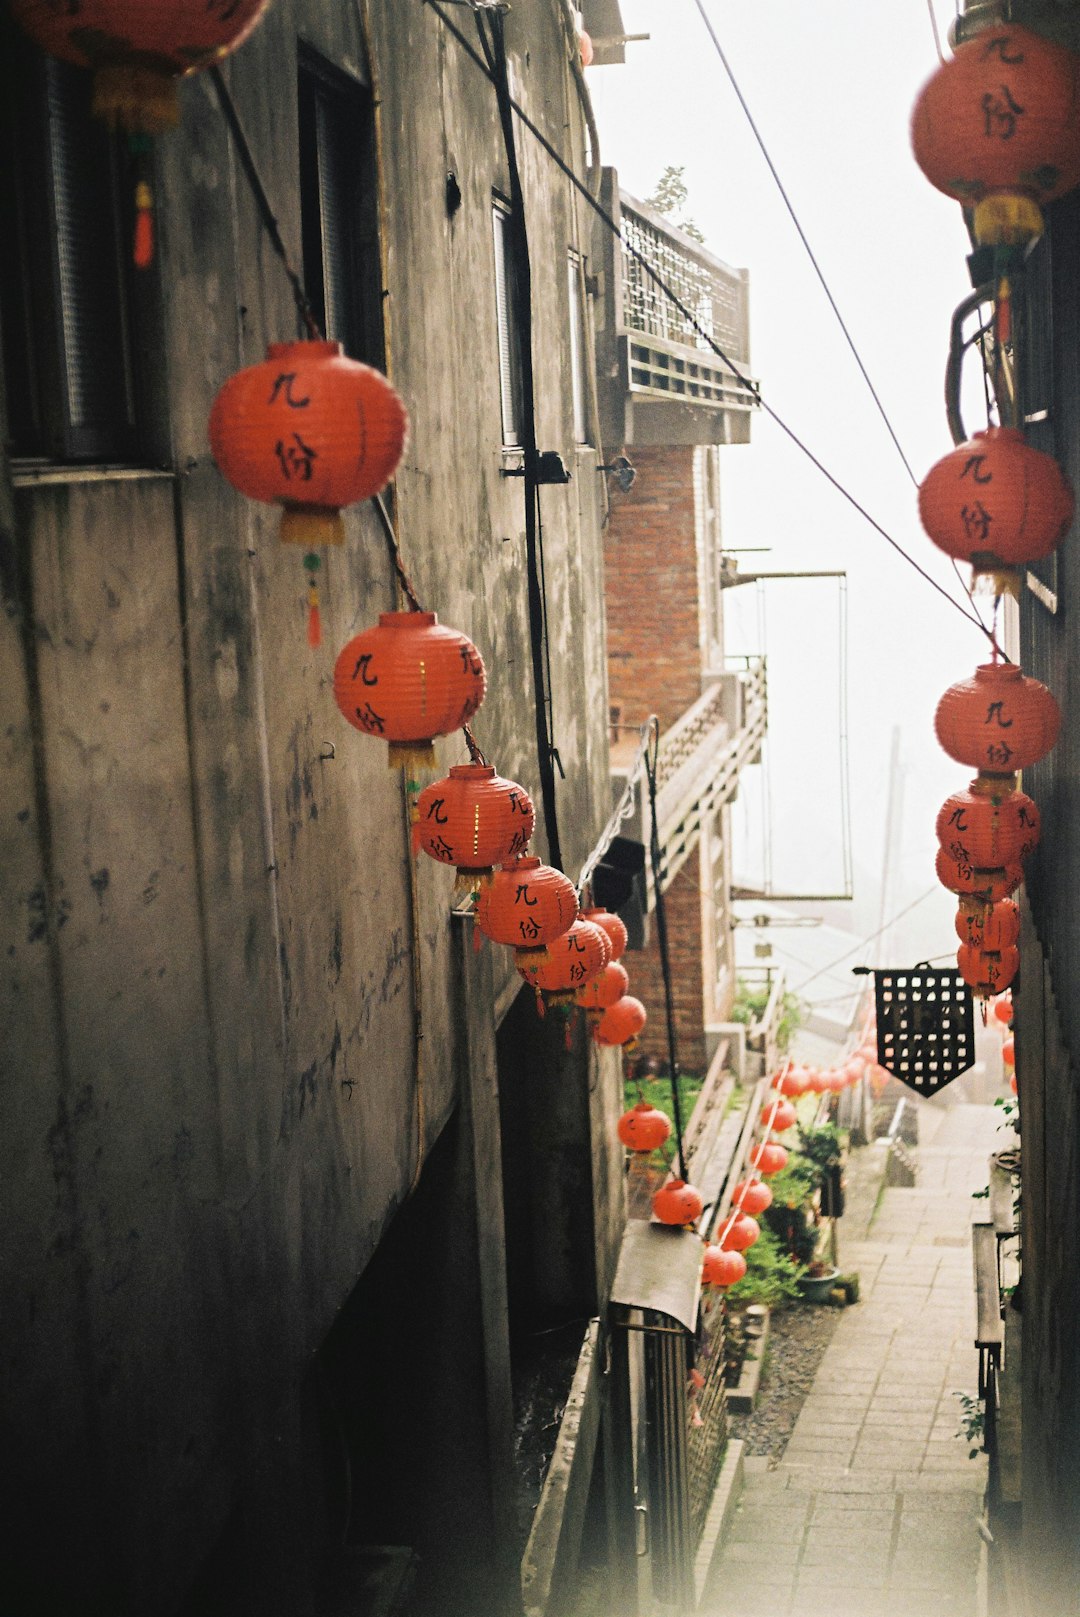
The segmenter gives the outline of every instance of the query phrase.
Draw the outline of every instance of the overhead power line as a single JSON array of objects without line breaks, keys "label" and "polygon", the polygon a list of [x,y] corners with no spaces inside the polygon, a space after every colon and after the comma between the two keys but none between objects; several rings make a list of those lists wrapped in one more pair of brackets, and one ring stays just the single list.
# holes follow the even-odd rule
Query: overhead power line
[{"label": "overhead power line", "polygon": [[853,955],[858,953],[877,938],[889,930],[895,924],[933,894],[939,891],[939,887],[935,884],[869,935],[855,942],[851,947],[829,964],[816,970],[812,975],[793,987],[791,991],[795,994],[799,994],[810,984],[822,976],[827,975]]},{"label": "overhead power line", "polygon": [[708,15],[703,0],[693,0],[761,153],[857,366],[911,481],[917,487],[918,481],[882,401],[874,385],[790,198]]},{"label": "overhead power line", "polygon": [[[875,531],[944,599],[966,620],[996,645],[991,633],[975,614],[960,603],[909,554],[899,542],[879,523],[762,396],[759,387],[721,347],[643,254],[623,236],[618,225],[566,162],[548,139],[515,99],[512,103],[513,111],[564,175],[649,278],[663,293],[688,324],[729,370],[736,380],[756,397],[761,408],[830,484]],[[440,0],[423,0],[438,16],[443,24],[482,73],[491,78],[484,60],[447,14]]]}]

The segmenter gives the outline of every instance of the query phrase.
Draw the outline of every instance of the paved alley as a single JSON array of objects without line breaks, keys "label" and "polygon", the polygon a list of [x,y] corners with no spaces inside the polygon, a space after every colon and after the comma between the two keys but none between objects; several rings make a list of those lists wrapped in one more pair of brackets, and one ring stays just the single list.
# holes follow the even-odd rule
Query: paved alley
[{"label": "paved alley", "polygon": [[971,1243],[972,1193],[987,1182],[987,1154],[1002,1144],[1001,1114],[991,1106],[961,1105],[947,1111],[921,1104],[918,1187],[885,1191],[866,1240],[842,1243],[842,1267],[860,1273],[862,1300],[840,1319],[780,1465],[750,1460],[743,1498],[711,1576],[701,1609],[711,1617],[745,1613],[749,1605],[784,1617],[976,1617],[986,1457],[968,1458],[969,1443],[958,1435],[961,1409],[956,1393],[977,1390]]}]

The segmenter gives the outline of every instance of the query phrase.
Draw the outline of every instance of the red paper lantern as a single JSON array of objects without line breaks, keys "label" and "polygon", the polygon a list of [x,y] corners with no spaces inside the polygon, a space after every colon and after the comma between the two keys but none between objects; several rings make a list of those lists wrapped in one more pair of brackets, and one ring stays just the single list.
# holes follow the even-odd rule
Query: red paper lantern
[{"label": "red paper lantern", "polygon": [[1061,725],[1060,707],[1050,690],[1042,683],[1024,675],[1016,664],[990,664],[978,666],[973,677],[949,687],[939,702],[934,721],[936,735],[945,752],[955,760],[986,773],[1007,775],[1030,766],[1045,756],[1055,745]]},{"label": "red paper lantern", "polygon": [[747,1268],[746,1261],[740,1252],[723,1248],[717,1245],[708,1245],[705,1250],[702,1273],[702,1284],[724,1288],[734,1285],[745,1276]]},{"label": "red paper lantern", "polygon": [[1071,51],[1019,26],[993,25],[957,47],[952,58],[941,65],[920,92],[912,116],[912,142],[917,163],[934,186],[965,205],[976,204],[976,231],[981,242],[1024,241],[1041,232],[1040,205],[1064,194],[1080,181],[1080,107],[1078,103],[1076,58]]},{"label": "red paper lantern", "polygon": [[754,1216],[765,1211],[773,1203],[773,1194],[770,1188],[759,1179],[755,1178],[738,1182],[732,1192],[732,1205],[740,1207],[743,1213]]},{"label": "red paper lantern", "polygon": [[702,1212],[704,1204],[701,1194],[693,1187],[679,1178],[674,1178],[654,1194],[652,1201],[653,1211],[660,1223],[677,1226],[693,1224]]},{"label": "red paper lantern", "polygon": [[647,1013],[642,1003],[633,996],[624,995],[616,1004],[605,1010],[602,1017],[595,1027],[593,1036],[597,1043],[603,1046],[622,1046],[633,1048],[647,1021]]},{"label": "red paper lantern", "polygon": [[979,948],[995,950],[1014,945],[1018,942],[1020,929],[1019,907],[1011,900],[1005,898],[983,912],[972,914],[961,910],[956,914],[955,929],[961,942]]},{"label": "red paper lantern", "polygon": [[514,948],[517,965],[541,963],[548,959],[548,945],[568,929],[577,917],[577,894],[571,879],[534,856],[523,855],[505,864],[495,873],[491,884],[482,888],[477,899],[475,914],[478,931],[494,942]]},{"label": "red paper lantern", "polygon": [[598,1022],[602,1017],[603,1013],[624,996],[629,985],[629,978],[625,969],[620,963],[610,960],[599,974],[579,990],[576,997],[577,1003],[584,1008],[590,1021]]},{"label": "red paper lantern", "polygon": [[788,1162],[788,1151],[776,1142],[764,1141],[752,1148],[748,1160],[748,1167],[762,1176],[770,1176],[783,1170]]},{"label": "red paper lantern", "polygon": [[760,1227],[754,1218],[743,1215],[736,1218],[723,1232],[720,1244],[724,1250],[744,1252],[754,1245],[761,1235]]},{"label": "red paper lantern", "polygon": [[1023,881],[1023,869],[1018,863],[998,868],[978,868],[965,861],[958,861],[941,848],[936,859],[936,870],[939,881],[950,891],[977,901],[980,906],[987,907],[1009,896]]},{"label": "red paper lantern", "polygon": [[1015,946],[1004,948],[999,951],[985,951],[963,944],[957,952],[957,965],[961,975],[979,997],[990,997],[997,994],[1010,985],[1019,967],[1019,951]]},{"label": "red paper lantern", "polygon": [[860,1081],[870,1063],[866,1061],[860,1056],[855,1056],[846,1063],[843,1070],[848,1078],[853,1084]]},{"label": "red paper lantern", "polygon": [[255,27],[270,0],[230,0],[226,3],[210,3],[206,0],[77,0],[61,4],[54,0],[12,0],[12,13],[29,35],[49,54],[95,72],[93,112],[134,132],[154,133],[177,124],[180,115],[175,83],[183,76],[218,61],[242,43]]},{"label": "red paper lantern", "polygon": [[1006,1025],[1011,1024],[1013,1013],[1011,995],[1004,994],[994,1002],[993,1014],[998,1021]]},{"label": "red paper lantern", "polygon": [[472,891],[491,879],[495,865],[507,863],[526,849],[534,827],[534,806],[522,786],[497,776],[494,767],[478,764],[452,766],[448,776],[426,787],[417,800],[413,842],[437,862],[457,866],[456,892]]},{"label": "red paper lantern", "polygon": [[265,362],[235,373],[221,388],[210,411],[209,433],[213,458],[224,476],[237,490],[258,501],[282,504],[281,539],[310,546],[344,542],[341,508],[379,493],[393,475],[404,451],[409,421],[402,401],[382,373],[345,356],[340,343],[325,340],[270,344]]},{"label": "red paper lantern", "polygon": [[1072,521],[1075,507],[1073,492],[1057,460],[1028,444],[1018,429],[993,426],[954,449],[933,467],[919,489],[919,514],[929,538],[949,556],[971,562],[978,572],[994,572],[1022,566],[1048,555],[1063,538]]},{"label": "red paper lantern", "polygon": [[609,962],[609,945],[606,936],[593,924],[579,919],[549,944],[547,961],[518,965],[519,974],[551,1005],[573,1004],[580,989],[599,975]]},{"label": "red paper lantern", "polygon": [[831,1069],[824,1075],[826,1088],[830,1093],[839,1094],[848,1086],[849,1081],[848,1076],[844,1070]]},{"label": "red paper lantern", "polygon": [[619,916],[602,907],[592,906],[582,912],[582,917],[600,928],[608,937],[611,948],[611,959],[618,962],[628,948],[628,933],[625,925]]},{"label": "red paper lantern", "polygon": [[1003,1041],[1001,1048],[1002,1061],[1011,1068],[1015,1063],[1015,1050],[1014,1039],[1010,1036]]},{"label": "red paper lantern", "polygon": [[1018,1083],[1015,1073],[1013,1073],[1009,1081],[1009,1086],[1013,1095],[1018,1095]]},{"label": "red paper lantern", "polygon": [[811,1093],[822,1094],[828,1091],[829,1087],[828,1074],[817,1067],[809,1070],[808,1088]]},{"label": "red paper lantern", "polygon": [[671,1122],[663,1112],[642,1100],[620,1118],[617,1128],[618,1137],[623,1144],[632,1151],[647,1154],[664,1144],[671,1134]]},{"label": "red paper lantern", "polygon": [[949,795],[939,812],[935,827],[938,838],[950,858],[983,870],[1018,863],[1038,845],[1041,819],[1032,798],[993,779],[970,782],[969,788]]},{"label": "red paper lantern", "polygon": [[810,1074],[806,1068],[790,1064],[774,1076],[771,1087],[789,1098],[797,1098],[809,1090]]},{"label": "red paper lantern", "polygon": [[390,767],[429,768],[435,765],[433,738],[450,733],[468,723],[482,702],[486,686],[484,663],[472,642],[458,631],[439,625],[435,614],[422,612],[381,613],[378,624],[349,640],[338,656],[334,673],[334,696],[345,718],[362,732],[388,741]]},{"label": "red paper lantern", "polygon": [[759,1119],[760,1126],[781,1133],[793,1126],[797,1120],[796,1108],[788,1101],[778,1097],[767,1101],[762,1109]]},{"label": "red paper lantern", "polygon": [[592,65],[594,58],[594,47],[592,39],[589,33],[582,28],[578,33],[580,61],[583,68],[587,68]]}]

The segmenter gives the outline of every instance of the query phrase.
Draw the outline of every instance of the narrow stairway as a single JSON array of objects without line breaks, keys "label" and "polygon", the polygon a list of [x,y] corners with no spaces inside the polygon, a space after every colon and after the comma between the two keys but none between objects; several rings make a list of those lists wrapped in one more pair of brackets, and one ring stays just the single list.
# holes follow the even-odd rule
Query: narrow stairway
[{"label": "narrow stairway", "polygon": [[1001,1113],[989,1105],[958,1105],[946,1111],[921,1102],[917,1187],[885,1190],[866,1240],[843,1244],[843,1267],[861,1277],[861,1302],[844,1312],[778,1467],[750,1459],[742,1501],[716,1562],[700,1609],[707,1617],[742,1617],[751,1607],[778,1617],[970,1617],[977,1617],[986,1457],[969,1458],[970,1441],[960,1435],[961,1393],[975,1395],[977,1381],[971,1235],[972,1193],[986,1185],[988,1154],[1002,1145]]}]

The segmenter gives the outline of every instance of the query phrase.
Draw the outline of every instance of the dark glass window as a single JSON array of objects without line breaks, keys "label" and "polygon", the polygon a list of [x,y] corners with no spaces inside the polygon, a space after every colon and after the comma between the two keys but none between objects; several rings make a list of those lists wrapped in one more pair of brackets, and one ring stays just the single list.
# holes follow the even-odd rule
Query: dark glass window
[{"label": "dark glass window", "polygon": [[0,334],[9,447],[14,456],[70,461],[128,460],[140,450],[140,398],[135,362],[139,299],[134,292],[131,258],[134,177],[124,144],[90,115],[91,76],[47,57],[21,38],[7,17],[0,17]]},{"label": "dark glass window", "polygon": [[370,90],[305,50],[301,57],[298,83],[301,211],[304,282],[314,313],[328,337],[341,341],[348,355],[379,367],[383,361],[373,111]]}]

